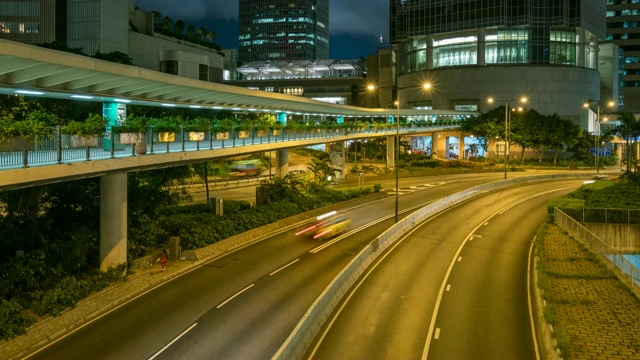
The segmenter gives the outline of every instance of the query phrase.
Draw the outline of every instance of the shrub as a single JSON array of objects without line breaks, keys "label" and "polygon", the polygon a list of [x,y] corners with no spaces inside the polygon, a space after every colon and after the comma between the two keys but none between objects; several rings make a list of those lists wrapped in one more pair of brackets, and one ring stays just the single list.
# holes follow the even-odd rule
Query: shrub
[{"label": "shrub", "polygon": [[26,333],[26,329],[34,323],[35,319],[27,314],[20,304],[14,299],[8,300],[0,300],[0,325],[0,339],[4,340],[13,338],[14,337]]}]

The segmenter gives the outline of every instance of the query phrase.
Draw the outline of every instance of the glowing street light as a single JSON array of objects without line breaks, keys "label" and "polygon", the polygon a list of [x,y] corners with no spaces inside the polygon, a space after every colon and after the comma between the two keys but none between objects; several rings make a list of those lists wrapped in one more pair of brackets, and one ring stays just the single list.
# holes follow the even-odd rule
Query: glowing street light
[{"label": "glowing street light", "polygon": [[[507,179],[508,160],[509,142],[510,123],[509,114],[509,101],[517,101],[523,104],[527,103],[528,99],[527,97],[522,97],[518,99],[503,100],[505,101],[505,142],[504,159],[505,163],[504,168],[504,179]],[[488,98],[487,101],[488,103],[493,104],[496,100],[492,98]],[[522,111],[523,109],[522,107],[518,107],[518,111]]]},{"label": "glowing street light", "polygon": [[[600,100],[589,100],[583,104],[583,107],[588,109],[590,108],[590,104],[595,103],[597,106],[597,116],[594,122],[594,144],[595,150],[594,163],[597,173],[599,173],[599,163],[598,159],[599,155],[599,148],[598,144],[600,128]],[[612,108],[617,104],[613,101],[608,101],[606,105],[610,108]],[[605,117],[605,121],[607,120]]]}]

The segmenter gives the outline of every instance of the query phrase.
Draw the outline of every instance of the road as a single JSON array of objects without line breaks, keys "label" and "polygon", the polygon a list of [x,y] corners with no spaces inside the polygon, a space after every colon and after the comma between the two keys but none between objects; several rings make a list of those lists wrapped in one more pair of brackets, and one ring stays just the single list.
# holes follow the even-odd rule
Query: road
[{"label": "road", "polygon": [[546,203],[550,199],[572,191],[581,185],[581,181],[573,180],[531,185],[492,193],[453,208],[426,222],[391,248],[360,280],[333,315],[308,353],[306,358],[321,359],[536,359],[536,354],[529,311],[527,276],[530,246],[538,226],[546,217]]},{"label": "road", "polygon": [[[294,237],[295,229],[283,229],[282,233],[217,259],[141,296],[33,355],[32,359],[160,359],[191,358],[258,359],[269,358],[274,354],[318,295],[351,258],[381,232],[393,223],[394,198],[387,199],[344,212],[353,219],[351,232],[333,241],[321,242]],[[450,179],[448,183],[438,184],[409,196],[401,195],[401,210],[426,204],[443,196],[489,181],[486,176],[459,181]]]}]

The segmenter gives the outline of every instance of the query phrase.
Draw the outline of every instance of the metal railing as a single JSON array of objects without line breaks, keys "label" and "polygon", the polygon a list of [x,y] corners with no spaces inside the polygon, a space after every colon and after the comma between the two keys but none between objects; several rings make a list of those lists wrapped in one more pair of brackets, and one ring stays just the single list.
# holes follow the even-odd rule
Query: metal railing
[{"label": "metal railing", "polygon": [[561,208],[560,210],[567,214],[567,215],[580,222],[585,223],[589,222],[606,223],[633,224],[640,224],[640,209],[632,209],[588,208]]},{"label": "metal railing", "polygon": [[[396,133],[396,127],[386,127],[382,130],[372,127],[348,129],[344,127],[337,129],[324,129],[318,130],[313,128],[295,131],[282,130],[276,134],[271,130],[263,133],[258,130],[249,131],[248,137],[240,138],[240,132],[231,130],[228,139],[216,140],[216,133],[211,130],[204,132],[204,136],[199,140],[194,141],[190,140],[189,132],[182,129],[176,134],[174,140],[169,142],[159,141],[158,133],[149,128],[146,133],[146,154],[209,150],[221,148],[245,146],[301,140],[328,139],[354,135],[389,136]],[[93,145],[74,147],[71,140],[71,136],[61,133],[60,127],[54,127],[51,137],[36,138],[31,147],[18,150],[4,151],[0,150],[0,171],[10,169],[51,165],[74,162],[136,156],[136,144],[121,144],[111,141],[105,141],[102,136],[96,137]],[[401,134],[458,128],[458,124],[440,124],[435,123],[425,126],[403,125],[399,128]],[[112,136],[119,136],[113,132]]]},{"label": "metal railing", "polygon": [[628,260],[620,253],[606,243],[569,215],[555,207],[554,212],[555,223],[585,244],[592,251],[599,255],[610,268],[617,274],[621,281],[629,285],[636,295],[640,296],[640,271]]}]

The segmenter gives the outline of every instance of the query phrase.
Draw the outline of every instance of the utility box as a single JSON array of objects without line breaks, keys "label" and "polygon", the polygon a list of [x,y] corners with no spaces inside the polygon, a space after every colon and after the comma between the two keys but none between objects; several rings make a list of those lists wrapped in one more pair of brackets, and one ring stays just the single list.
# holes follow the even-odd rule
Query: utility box
[{"label": "utility box", "polygon": [[169,260],[179,260],[180,258],[181,252],[180,241],[180,237],[174,236],[169,238],[168,252]]},{"label": "utility box", "polygon": [[211,198],[209,203],[211,212],[213,212],[214,215],[221,216],[223,215],[223,209],[224,207],[222,198]]}]

